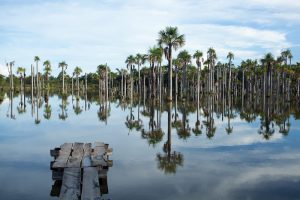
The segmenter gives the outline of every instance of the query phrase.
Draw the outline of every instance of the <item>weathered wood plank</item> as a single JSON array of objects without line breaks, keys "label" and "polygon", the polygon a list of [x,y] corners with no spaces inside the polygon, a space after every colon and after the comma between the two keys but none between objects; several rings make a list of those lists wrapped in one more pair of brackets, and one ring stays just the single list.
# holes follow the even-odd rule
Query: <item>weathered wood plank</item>
[{"label": "weathered wood plank", "polygon": [[84,154],[82,162],[82,166],[85,167],[90,167],[91,165],[91,154],[92,152],[91,143],[86,143],[84,146]]},{"label": "weathered wood plank", "polygon": [[104,147],[106,145],[102,142],[94,142],[94,147]]},{"label": "weathered wood plank", "polygon": [[68,160],[66,168],[67,167],[81,167],[81,163],[83,156],[83,145],[85,144],[81,143],[74,143],[73,148],[71,155]]},{"label": "weathered wood plank", "polygon": [[59,199],[64,200],[77,200],[80,198],[81,188],[81,168],[65,168],[63,177],[61,190],[60,193]]},{"label": "weathered wood plank", "polygon": [[102,178],[108,177],[107,176],[108,169],[103,168],[99,167],[98,167],[97,171],[98,169],[98,175],[99,179]]},{"label": "weathered wood plank", "polygon": [[59,197],[61,189],[62,183],[62,181],[60,180],[56,180],[52,186],[51,193],[50,191],[50,196],[55,197]]},{"label": "weathered wood plank", "polygon": [[107,157],[104,155],[106,152],[106,150],[104,146],[96,146],[95,145],[94,150],[91,157],[92,162],[92,166],[107,166],[107,162],[102,158]]},{"label": "weathered wood plank", "polygon": [[100,191],[101,195],[106,194],[108,194],[108,190],[107,177],[104,177],[99,179],[100,187]]},{"label": "weathered wood plank", "polygon": [[63,176],[63,169],[59,170],[52,170],[52,180],[62,180]]},{"label": "weathered wood plank", "polygon": [[83,176],[82,191],[81,200],[99,200],[101,199],[100,192],[100,186],[98,176],[98,171],[96,167],[87,167],[83,169]]},{"label": "weathered wood plank", "polygon": [[62,168],[66,167],[67,162],[70,155],[72,149],[72,145],[74,144],[70,143],[63,143],[65,144],[61,145],[61,149],[59,150],[59,154],[52,166],[54,168]]}]

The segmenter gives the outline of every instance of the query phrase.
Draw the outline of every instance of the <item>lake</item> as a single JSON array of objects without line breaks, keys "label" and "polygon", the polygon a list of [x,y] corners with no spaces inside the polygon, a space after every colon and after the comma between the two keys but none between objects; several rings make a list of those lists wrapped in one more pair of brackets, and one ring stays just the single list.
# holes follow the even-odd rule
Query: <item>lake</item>
[{"label": "lake", "polygon": [[53,182],[49,163],[54,160],[50,155],[50,150],[66,142],[91,142],[102,141],[114,149],[110,158],[113,162],[107,173],[108,194],[102,194],[102,199],[198,199],[214,200],[219,199],[300,199],[300,113],[299,104],[295,101],[289,102],[279,98],[234,97],[230,100],[215,96],[203,96],[197,105],[197,100],[184,102],[177,99],[171,104],[146,98],[123,101],[115,98],[105,101],[103,97],[96,94],[83,95],[78,98],[70,95],[65,99],[56,94],[41,94],[39,98],[32,98],[30,94],[24,95],[6,93],[3,101],[0,105],[0,199],[10,200],[59,199],[51,194]]}]

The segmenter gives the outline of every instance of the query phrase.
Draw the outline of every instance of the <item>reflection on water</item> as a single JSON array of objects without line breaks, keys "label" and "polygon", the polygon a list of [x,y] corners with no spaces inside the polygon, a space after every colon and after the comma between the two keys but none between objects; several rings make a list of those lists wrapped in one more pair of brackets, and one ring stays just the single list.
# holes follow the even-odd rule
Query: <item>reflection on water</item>
[{"label": "reflection on water", "polygon": [[[251,199],[286,199],[288,193],[293,193],[293,199],[300,198],[300,192],[295,185],[300,186],[300,175],[297,170],[300,164],[299,132],[300,128],[300,107],[297,99],[288,100],[284,97],[277,94],[269,97],[259,94],[240,97],[234,94],[230,95],[204,95],[198,98],[193,97],[183,102],[177,95],[172,103],[165,102],[162,98],[152,99],[146,95],[129,99],[121,99],[99,94],[81,94],[62,96],[47,91],[43,91],[38,95],[19,93],[4,93],[0,108],[1,120],[0,124],[3,128],[1,147],[2,152],[0,157],[3,161],[0,166],[4,171],[0,175],[0,180],[8,177],[3,173],[19,167],[12,163],[20,162],[20,158],[25,157],[32,163],[37,164],[36,158],[43,160],[44,155],[43,151],[44,147],[54,146],[66,141],[76,141],[97,139],[106,141],[113,145],[117,156],[114,168],[111,172],[110,199],[119,199],[125,196],[131,199],[151,199],[155,198],[164,199],[197,199],[200,194],[207,199],[243,199],[247,197]],[[19,147],[24,139],[29,149],[23,153]],[[10,188],[0,188],[0,194],[12,195]],[[21,124],[24,128],[23,134],[12,124]],[[20,191],[25,199],[30,199],[26,191]],[[10,151],[16,154],[11,158],[5,154]],[[49,186],[48,182],[41,178],[41,182]],[[45,199],[45,194],[41,192],[40,198]],[[151,187],[152,193],[144,190]],[[41,153],[37,153],[37,148],[41,148]],[[214,189],[208,193],[207,187]],[[293,183],[293,187],[285,187]],[[44,175],[48,172],[39,172]]]}]

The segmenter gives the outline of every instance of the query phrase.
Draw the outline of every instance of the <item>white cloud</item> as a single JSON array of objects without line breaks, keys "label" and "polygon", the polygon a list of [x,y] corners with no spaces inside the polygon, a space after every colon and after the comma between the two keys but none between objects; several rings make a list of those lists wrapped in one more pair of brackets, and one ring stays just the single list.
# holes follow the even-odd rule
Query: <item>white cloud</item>
[{"label": "white cloud", "polygon": [[1,64],[0,65],[0,74],[6,76],[8,75],[8,71],[6,66]]},{"label": "white cloud", "polygon": [[[249,1],[233,0],[225,4],[221,1],[196,1],[192,0],[186,1],[173,0],[161,1],[133,1],[104,1],[100,3],[96,1],[76,2],[69,1],[65,2],[49,2],[33,4],[13,5],[3,6],[0,16],[4,20],[0,21],[0,33],[6,41],[0,45],[0,55],[16,60],[16,65],[30,66],[35,55],[39,55],[42,60],[49,59],[53,62],[54,73],[58,74],[57,63],[62,60],[66,60],[70,67],[67,71],[71,72],[76,65],[82,66],[84,71],[95,71],[97,65],[106,62],[114,68],[123,67],[126,56],[139,52],[146,53],[149,47],[156,43],[158,31],[169,25],[178,26],[180,33],[186,34],[187,43],[184,48],[192,51],[198,48],[205,52],[208,47],[215,47],[220,58],[225,58],[228,51],[233,51],[236,55],[236,59],[256,58],[268,51],[275,53],[280,49],[287,47],[291,45],[287,40],[286,31],[280,29],[272,30],[271,25],[275,23],[285,24],[277,20],[292,23],[298,23],[299,3],[287,4],[283,1],[275,0],[272,4],[268,1]],[[284,3],[285,10],[281,9]]]}]

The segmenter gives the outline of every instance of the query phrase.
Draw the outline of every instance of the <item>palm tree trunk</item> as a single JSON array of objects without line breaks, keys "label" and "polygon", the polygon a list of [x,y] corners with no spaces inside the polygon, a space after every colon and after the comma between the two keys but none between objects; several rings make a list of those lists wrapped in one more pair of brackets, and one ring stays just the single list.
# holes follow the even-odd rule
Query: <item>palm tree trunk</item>
[{"label": "palm tree trunk", "polygon": [[168,63],[169,67],[168,65],[169,69],[169,92],[167,100],[170,101],[172,101],[172,45],[169,45],[168,47],[169,49],[168,54],[169,52],[169,57],[168,55],[169,61]]},{"label": "palm tree trunk", "polygon": [[[33,94],[34,82],[34,75],[33,77],[34,73],[33,71],[33,67],[31,64],[31,91]],[[33,96],[33,95],[32,94],[32,96]]]},{"label": "palm tree trunk", "polygon": [[87,73],[85,73],[85,91],[87,95]]},{"label": "palm tree trunk", "polygon": [[36,71],[37,69],[36,74],[36,88],[38,91],[39,87],[39,80],[38,67],[38,62],[36,62]]},{"label": "palm tree trunk", "polygon": [[74,84],[74,77],[72,75],[71,85],[72,83],[71,88],[72,98],[73,98]]},{"label": "palm tree trunk", "polygon": [[244,76],[245,78],[244,72],[244,68],[242,71],[242,97],[244,94],[244,83],[245,85]]},{"label": "palm tree trunk", "polygon": [[298,77],[297,82],[297,95],[299,98],[300,92],[300,79]]},{"label": "palm tree trunk", "polygon": [[126,100],[127,92],[127,82],[126,75],[125,73],[124,80],[125,78],[124,87],[124,96]]},{"label": "palm tree trunk", "polygon": [[106,101],[108,101],[108,69],[106,64]]},{"label": "palm tree trunk", "polygon": [[187,80],[186,69],[187,68],[186,64],[184,64],[183,73],[183,90],[184,88],[183,95],[184,100],[187,96],[187,91],[186,78]]},{"label": "palm tree trunk", "polygon": [[146,94],[146,89],[145,80],[145,76],[144,74],[143,81],[143,88],[144,96],[144,100],[145,102]]},{"label": "palm tree trunk", "polygon": [[123,88],[124,90],[123,85],[124,82],[123,77],[123,72],[121,72],[121,98],[123,98]]},{"label": "palm tree trunk", "polygon": [[175,95],[178,95],[178,69],[179,68],[175,67]]},{"label": "palm tree trunk", "polygon": [[[64,95],[64,70],[62,66],[62,80],[63,78],[62,83],[63,83],[62,92]],[[38,86],[38,83],[37,84]]]},{"label": "palm tree trunk", "polygon": [[133,78],[132,69],[132,65],[130,68],[130,94],[131,108],[132,106],[133,92]]}]

